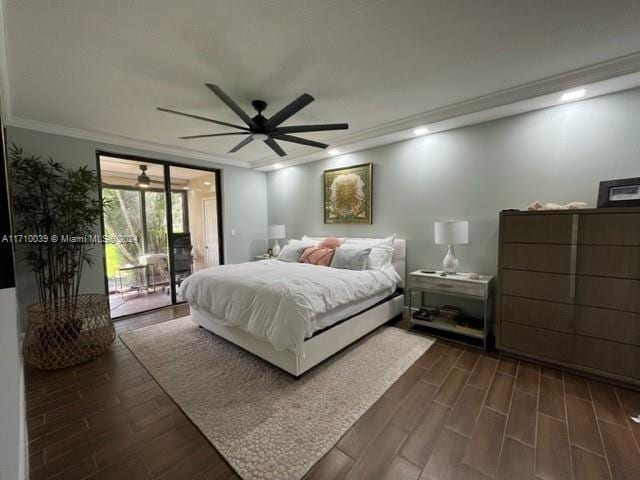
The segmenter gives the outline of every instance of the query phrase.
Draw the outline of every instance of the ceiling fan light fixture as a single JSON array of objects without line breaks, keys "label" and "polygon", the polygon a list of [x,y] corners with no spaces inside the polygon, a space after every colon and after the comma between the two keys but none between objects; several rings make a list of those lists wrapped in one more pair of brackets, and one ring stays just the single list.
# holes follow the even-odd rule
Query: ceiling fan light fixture
[{"label": "ceiling fan light fixture", "polygon": [[146,165],[140,165],[140,167],[141,173],[138,175],[137,180],[136,186],[143,188],[149,188],[151,185],[151,181],[149,177],[148,177],[146,173],[147,167]]},{"label": "ceiling fan light fixture", "polygon": [[264,141],[268,139],[269,137],[269,136],[263,133],[254,133],[251,137],[255,140]]}]

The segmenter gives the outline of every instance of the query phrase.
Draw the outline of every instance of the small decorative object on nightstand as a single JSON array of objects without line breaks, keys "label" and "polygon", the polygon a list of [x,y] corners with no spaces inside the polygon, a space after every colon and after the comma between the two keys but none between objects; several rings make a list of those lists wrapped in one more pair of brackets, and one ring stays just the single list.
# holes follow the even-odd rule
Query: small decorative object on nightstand
[{"label": "small decorative object on nightstand", "polygon": [[[409,329],[414,325],[420,325],[436,332],[438,331],[451,340],[456,341],[461,341],[488,348],[492,331],[493,299],[493,276],[479,275],[477,279],[472,279],[466,274],[452,274],[442,277],[439,272],[425,273],[430,270],[419,270],[409,274]],[[478,318],[468,315],[457,305],[451,305],[455,298],[459,298],[475,300],[482,302],[482,317]],[[448,304],[437,308],[425,306],[425,294],[446,295]],[[420,305],[413,305],[413,292],[420,292]]]},{"label": "small decorative object on nightstand", "polygon": [[286,238],[286,229],[285,225],[269,225],[269,238],[275,240],[274,247],[273,245],[272,252],[273,256],[279,256],[281,249],[277,240]]},{"label": "small decorative object on nightstand", "polygon": [[443,244],[448,245],[448,252],[443,261],[443,270],[448,274],[455,274],[459,266],[459,261],[455,255],[454,248],[454,244],[468,244],[468,221],[447,221],[445,222],[434,222],[435,244]]}]

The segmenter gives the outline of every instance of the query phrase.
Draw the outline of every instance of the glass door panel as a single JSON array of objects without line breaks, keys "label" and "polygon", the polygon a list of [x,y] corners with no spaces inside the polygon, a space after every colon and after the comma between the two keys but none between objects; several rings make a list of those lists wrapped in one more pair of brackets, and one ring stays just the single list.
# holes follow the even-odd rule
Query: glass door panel
[{"label": "glass door panel", "polygon": [[[166,214],[166,201],[164,187],[164,169],[161,165],[101,155],[99,155],[102,198],[108,202],[103,217],[104,233],[112,239],[105,246],[106,281],[112,318],[141,312],[171,304],[170,289],[170,277],[168,267],[168,238]],[[139,182],[142,166],[148,181]]]},{"label": "glass door panel", "polygon": [[195,271],[220,264],[220,252],[218,203],[216,187],[217,183],[216,173],[201,169],[170,166],[169,171],[171,198],[171,226],[170,231],[172,264],[174,268],[174,284],[176,288],[176,301],[184,301],[179,295],[179,287],[183,280]]}]

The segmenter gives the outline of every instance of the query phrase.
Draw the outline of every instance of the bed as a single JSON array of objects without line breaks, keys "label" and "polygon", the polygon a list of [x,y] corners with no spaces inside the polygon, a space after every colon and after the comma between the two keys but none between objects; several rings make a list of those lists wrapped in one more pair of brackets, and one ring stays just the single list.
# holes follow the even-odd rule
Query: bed
[{"label": "bed", "polygon": [[191,318],[197,324],[297,377],[383,324],[402,313],[404,304],[403,290],[406,271],[406,245],[404,239],[394,239],[391,265],[379,270],[352,271],[314,265],[282,262],[276,259],[215,267],[197,272],[186,279],[179,294],[191,305]]}]

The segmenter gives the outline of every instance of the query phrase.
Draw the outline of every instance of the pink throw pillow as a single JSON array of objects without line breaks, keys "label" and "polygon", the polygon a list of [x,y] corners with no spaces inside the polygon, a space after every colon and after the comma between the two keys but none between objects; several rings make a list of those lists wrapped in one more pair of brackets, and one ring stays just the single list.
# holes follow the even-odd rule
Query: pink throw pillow
[{"label": "pink throw pillow", "polygon": [[305,263],[324,266],[330,266],[336,249],[328,248],[323,248],[319,246],[313,246],[305,249],[299,259],[299,263]]},{"label": "pink throw pillow", "polygon": [[334,249],[341,245],[342,242],[334,236],[330,236],[321,241],[317,246],[323,248]]}]

